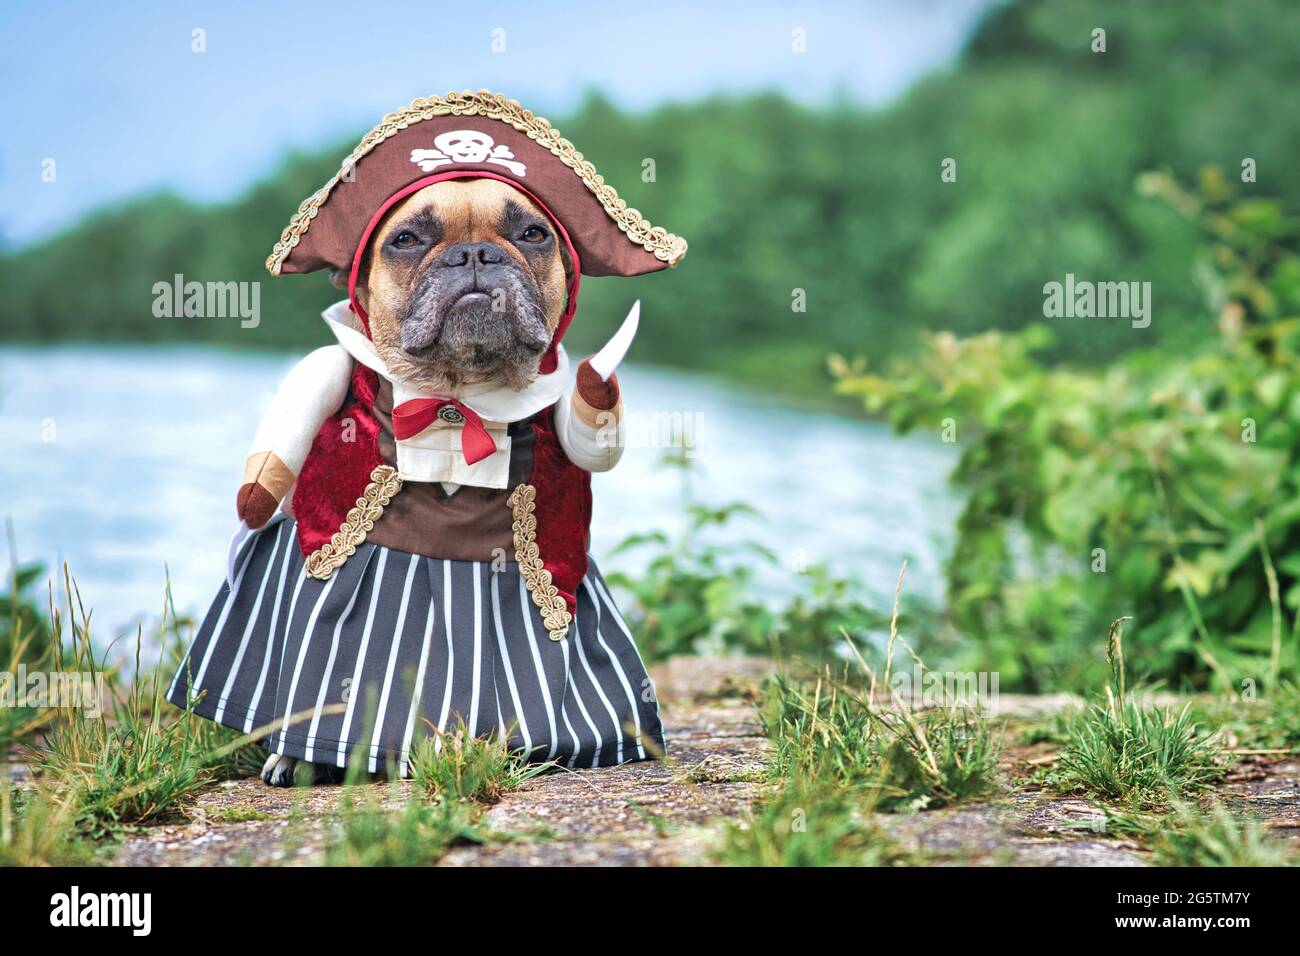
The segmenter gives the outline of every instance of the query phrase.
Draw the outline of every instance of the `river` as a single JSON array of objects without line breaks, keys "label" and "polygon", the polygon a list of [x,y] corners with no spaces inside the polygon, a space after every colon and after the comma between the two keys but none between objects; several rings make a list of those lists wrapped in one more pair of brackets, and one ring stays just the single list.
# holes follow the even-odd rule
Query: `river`
[{"label": "river", "polygon": [[[278,382],[296,360],[290,355],[240,353],[199,346],[64,346],[0,346],[0,492],[5,516],[12,520],[20,562],[41,561],[52,571],[67,561],[102,639],[159,614],[168,573],[177,610],[202,613],[220,583],[247,445]],[[800,408],[696,374],[632,365],[619,371],[637,439],[614,472],[594,476],[593,552],[605,570],[638,568],[636,552],[601,559],[626,535],[658,528],[674,534],[684,526],[681,472],[664,466],[653,438],[672,432],[692,444],[691,493],[705,504],[743,500],[761,509],[762,519],[739,518],[721,534],[760,542],[776,550],[790,570],[818,561],[860,582],[866,594],[887,608],[902,558],[910,559],[908,592],[934,598],[941,596],[940,570],[958,504],[944,480],[955,459],[954,449],[929,438],[897,438],[883,425]]]}]

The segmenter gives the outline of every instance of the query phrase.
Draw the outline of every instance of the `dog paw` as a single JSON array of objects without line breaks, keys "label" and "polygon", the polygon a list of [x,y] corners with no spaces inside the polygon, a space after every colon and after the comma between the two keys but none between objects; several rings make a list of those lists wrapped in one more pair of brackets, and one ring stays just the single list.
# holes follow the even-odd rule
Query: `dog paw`
[{"label": "dog paw", "polygon": [[272,753],[268,758],[262,769],[261,778],[265,784],[276,787],[288,787],[293,786],[296,768],[299,763],[297,759]]},{"label": "dog paw", "polygon": [[344,770],[331,764],[312,763],[272,753],[264,765],[260,776],[264,783],[276,787],[307,786],[332,783],[342,783],[344,778]]}]

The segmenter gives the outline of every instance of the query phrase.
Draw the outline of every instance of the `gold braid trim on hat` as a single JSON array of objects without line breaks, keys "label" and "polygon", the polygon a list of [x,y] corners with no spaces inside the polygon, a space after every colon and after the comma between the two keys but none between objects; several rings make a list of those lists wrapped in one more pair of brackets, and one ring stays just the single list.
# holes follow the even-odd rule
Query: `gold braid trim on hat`
[{"label": "gold braid trim on hat", "polygon": [[339,531],[332,535],[331,540],[310,554],[306,561],[306,570],[311,576],[322,580],[326,579],[351,556],[373,528],[383,511],[402,486],[402,479],[394,468],[388,465],[379,465],[372,471],[369,483],[355,505],[347,514]]},{"label": "gold braid trim on hat", "polygon": [[670,266],[675,266],[687,252],[687,241],[653,225],[620,197],[614,187],[608,185],[590,162],[544,118],[535,115],[516,101],[482,89],[477,94],[469,91],[416,99],[407,107],[389,114],[365,136],[344,162],[338,173],[302,203],[265,262],[272,275],[279,275],[284,261],[299,242],[334,187],[352,171],[358,161],[387,139],[417,122],[445,115],[482,116],[506,123],[546,148],[577,174],[628,238]]},{"label": "gold braid trim on hat", "polygon": [[530,484],[519,484],[507,500],[514,517],[512,527],[516,558],[520,571],[534,602],[541,612],[544,624],[552,641],[561,641],[565,636],[573,619],[565,600],[553,584],[551,572],[544,567],[536,540],[536,526],[535,508],[536,488]]}]

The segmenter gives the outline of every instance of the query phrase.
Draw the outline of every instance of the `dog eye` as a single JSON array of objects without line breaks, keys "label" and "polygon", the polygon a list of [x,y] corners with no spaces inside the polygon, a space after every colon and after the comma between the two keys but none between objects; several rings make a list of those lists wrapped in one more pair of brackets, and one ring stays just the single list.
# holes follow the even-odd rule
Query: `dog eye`
[{"label": "dog eye", "polygon": [[404,230],[398,233],[391,241],[391,245],[399,249],[409,249],[419,244],[420,240],[416,235],[409,231]]},{"label": "dog eye", "polygon": [[530,225],[522,232],[521,237],[522,241],[533,243],[537,243],[541,242],[547,238],[548,233],[543,227],[536,225]]}]

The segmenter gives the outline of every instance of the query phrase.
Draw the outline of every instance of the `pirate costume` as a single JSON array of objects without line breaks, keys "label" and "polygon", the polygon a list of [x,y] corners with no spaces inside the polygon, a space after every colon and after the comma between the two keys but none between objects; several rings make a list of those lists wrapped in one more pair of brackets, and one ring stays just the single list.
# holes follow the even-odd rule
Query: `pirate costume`
[{"label": "pirate costume", "polygon": [[[653,757],[664,749],[657,699],[629,631],[587,549],[591,511],[590,474],[616,465],[622,444],[608,435],[609,419],[569,389],[569,362],[560,341],[575,313],[580,274],[634,276],[676,265],[686,252],[686,241],[646,222],[548,122],[500,95],[481,92],[420,99],[386,118],[358,144],[336,176],[300,206],[266,263],[273,275],[335,269],[349,274],[349,298],[323,315],[339,344],[313,352],[285,378],[254,439],[243,490],[285,498],[278,513],[232,548],[232,567],[170,688],[170,701],[242,732],[283,722],[265,741],[273,753],[341,767],[359,758],[371,769],[404,772],[415,740],[462,721],[478,735],[500,732],[532,758],[588,768]],[[393,204],[432,183],[457,178],[495,178],[527,195],[549,216],[573,264],[566,307],[534,381],[521,390],[490,384],[431,395],[391,374],[369,337],[368,317],[356,298],[357,275],[370,237]]]}]

